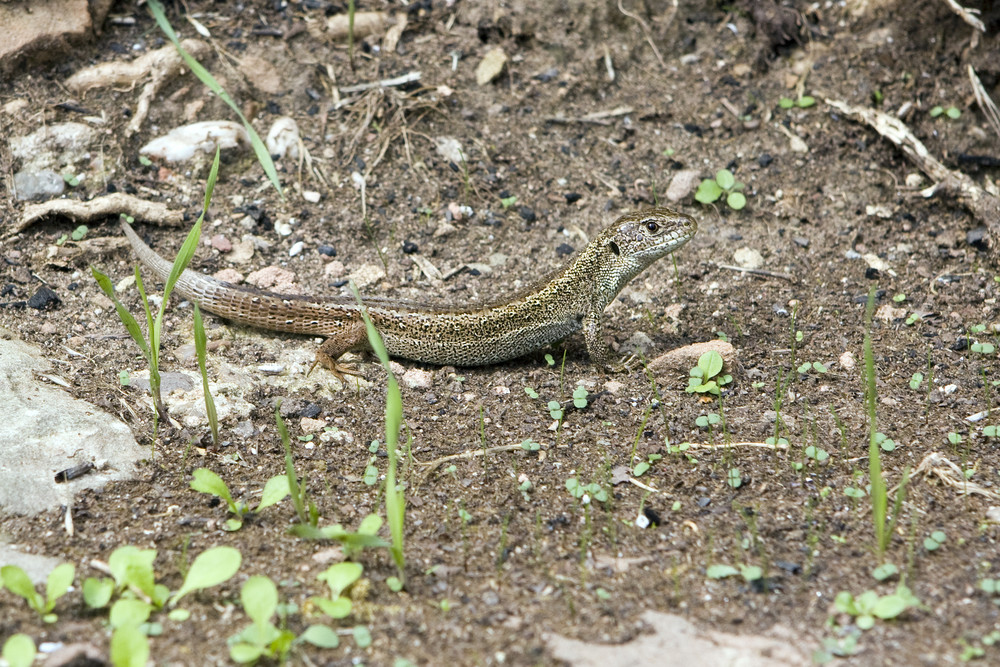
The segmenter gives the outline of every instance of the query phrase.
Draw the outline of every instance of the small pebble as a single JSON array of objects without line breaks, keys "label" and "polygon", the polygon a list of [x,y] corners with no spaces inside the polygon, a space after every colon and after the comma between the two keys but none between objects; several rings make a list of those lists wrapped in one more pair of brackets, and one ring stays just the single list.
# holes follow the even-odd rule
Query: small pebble
[{"label": "small pebble", "polygon": [[402,245],[402,250],[404,254],[413,254],[419,252],[419,246],[415,243],[409,240],[405,240]]},{"label": "small pebble", "polygon": [[322,255],[328,257],[337,257],[337,252],[334,246],[326,244],[318,246],[317,251]]},{"label": "small pebble", "polygon": [[562,256],[567,256],[572,255],[575,251],[574,247],[566,243],[561,243],[555,250],[557,255]]},{"label": "small pebble", "polygon": [[530,223],[536,221],[537,217],[534,211],[530,207],[524,206],[519,206],[518,209],[518,213],[522,219]]},{"label": "small pebble", "polygon": [[290,247],[289,252],[289,257],[294,257],[300,254],[304,247],[304,241],[297,241]]}]

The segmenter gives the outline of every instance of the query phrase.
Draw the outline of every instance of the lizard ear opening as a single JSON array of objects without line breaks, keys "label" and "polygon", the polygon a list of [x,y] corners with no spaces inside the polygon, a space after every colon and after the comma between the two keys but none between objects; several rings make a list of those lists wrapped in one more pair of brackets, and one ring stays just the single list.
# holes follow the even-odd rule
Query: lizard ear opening
[{"label": "lizard ear opening", "polygon": [[607,244],[609,248],[614,255],[618,256],[621,254],[619,246],[613,240]]}]

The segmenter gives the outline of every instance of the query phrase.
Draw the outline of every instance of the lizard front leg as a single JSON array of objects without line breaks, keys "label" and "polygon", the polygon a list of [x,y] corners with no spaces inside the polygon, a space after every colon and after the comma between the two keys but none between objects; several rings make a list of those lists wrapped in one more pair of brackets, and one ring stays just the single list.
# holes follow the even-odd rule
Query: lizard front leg
[{"label": "lizard front leg", "polygon": [[627,364],[623,361],[615,361],[615,354],[603,336],[603,310],[592,309],[583,317],[582,328],[588,353],[594,364],[610,372],[619,372],[628,370]]}]

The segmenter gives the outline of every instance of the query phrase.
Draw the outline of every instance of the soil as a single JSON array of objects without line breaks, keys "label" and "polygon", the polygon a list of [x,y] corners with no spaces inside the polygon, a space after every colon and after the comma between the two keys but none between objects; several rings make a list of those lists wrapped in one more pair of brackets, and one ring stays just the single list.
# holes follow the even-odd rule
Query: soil
[{"label": "soil", "polygon": [[[782,12],[747,4],[631,2],[630,16],[595,0],[528,3],[421,2],[391,7],[409,20],[395,52],[384,51],[379,34],[360,40],[353,52],[317,29],[339,3],[248,1],[239,5],[192,0],[183,7],[211,32],[214,52],[204,60],[262,134],[282,114],[297,120],[313,167],[278,162],[286,199],[280,199],[249,152],[225,156],[204,235],[266,239],[244,272],[272,265],[291,270],[302,293],[342,293],[345,275],[367,265],[386,270],[366,293],[453,303],[481,301],[518,288],[551,270],[619,215],[660,201],[677,171],[730,169],[745,185],[746,209],[699,205],[690,194],[675,206],[700,220],[695,240],[636,279],[607,311],[606,330],[619,347],[640,330],[653,340],[648,356],[724,334],[740,354],[722,401],[685,392],[687,375],[606,374],[589,363],[581,338],[495,367],[455,369],[400,362],[399,374],[421,368],[433,374],[431,387],[402,389],[412,459],[404,463],[406,588],[397,594],[384,583],[397,572],[387,551],[362,552],[366,586],[354,586],[355,614],[331,627],[368,626],[373,642],[363,649],[347,636],[337,650],[297,646],[291,659],[306,664],[553,664],[545,639],[550,633],[602,643],[624,643],[644,633],[643,610],[670,611],[705,627],[755,635],[782,626],[809,652],[854,622],[832,606],[837,593],[892,592],[901,577],[923,604],[860,634],[852,664],[949,664],[971,646],[998,663],[1000,649],[981,640],[1000,628],[998,599],[979,590],[981,579],[1000,574],[999,529],[986,515],[999,502],[921,473],[910,481],[884,558],[877,551],[869,499],[844,493],[867,486],[869,436],[864,377],[865,296],[876,287],[878,313],[871,325],[879,429],[896,444],[880,456],[889,488],[937,451],[988,492],[998,492],[1000,454],[983,429],[997,419],[966,420],[998,401],[996,355],[971,352],[970,344],[995,342],[998,284],[991,253],[975,231],[983,225],[949,196],[922,197],[915,169],[894,146],[825,106],[827,97],[898,113],[938,159],[984,183],[999,172],[966,156],[997,156],[1000,144],[969,91],[966,66],[972,63],[994,99],[1000,98],[996,4],[985,4],[987,32],[973,49],[970,28],[942,2],[792,3]],[[227,639],[250,623],[239,606],[239,588],[250,574],[269,575],[298,608],[326,589],[315,577],[339,557],[329,545],[288,535],[296,514],[287,500],[226,533],[226,506],[188,488],[195,467],[217,471],[238,498],[252,498],[285,464],[273,414],[279,401],[293,438],[295,465],[324,524],[354,527],[370,512],[384,513],[381,488],[363,482],[371,441],[384,441],[385,372],[362,358],[367,383],[341,385],[323,368],[283,385],[256,370],[298,349],[306,361],[285,372],[304,374],[316,340],[245,329],[208,316],[209,339],[223,344],[209,359],[210,376],[240,368],[252,428],[224,419],[218,448],[204,425],[161,431],[139,478],[76,497],[68,536],[62,512],[1,519],[4,538],[76,564],[81,578],[121,544],[157,549],[157,579],[176,591],[186,562],[213,545],[238,547],[244,562],[236,578],[185,599],[191,620],[169,621],[151,642],[157,664],[227,664]],[[25,135],[44,124],[101,117],[105,179],[84,180],[69,196],[82,199],[122,190],[198,215],[207,168],[140,163],[137,150],[151,138],[185,122],[189,104],[203,104],[193,120],[231,119],[231,111],[188,74],[169,82],[137,136],[123,135],[139,90],[109,89],[72,97],[61,82],[94,62],[122,60],[166,43],[145,9],[118,2],[98,39],[59,62],[22,67],[0,88],[0,105],[21,97],[31,103],[16,116],[0,116],[5,137]],[[117,415],[152,446],[148,398],[119,382],[119,371],[141,372],[143,361],[89,274],[92,263],[120,281],[135,261],[123,243],[53,262],[47,251],[76,224],[51,218],[2,241],[4,303],[24,302],[43,282],[62,300],[53,310],[0,307],[0,324],[56,358],[73,394]],[[46,625],[10,592],[0,592],[0,638],[21,631],[40,641],[109,643],[103,614],[86,611],[77,589],[58,604],[59,622]],[[191,341],[190,308],[173,299],[164,328],[164,370],[196,368],[176,350]],[[278,92],[262,93],[238,66],[252,54],[280,72]],[[333,98],[334,88],[399,76],[419,70],[419,84]],[[498,452],[427,468],[416,462],[530,440],[541,450]],[[172,258],[187,230],[137,223],[160,252]],[[477,86],[475,66],[497,46],[510,58],[497,80]],[[585,409],[569,408],[558,430],[545,403],[569,403],[578,383],[591,393]],[[713,564],[761,566],[765,579],[708,578]],[[414,246],[441,271],[471,266],[433,285],[408,255]],[[610,499],[586,503],[566,490],[568,478],[600,484]],[[612,470],[662,455],[638,481],[612,484]],[[765,274],[735,271],[734,253],[745,246],[762,254]],[[437,137],[454,137],[466,151],[466,164],[451,163],[434,149]],[[203,245],[192,266],[210,273],[229,266],[223,255]],[[739,445],[678,451],[677,444],[762,443],[778,431],[788,449]],[[323,420],[341,434],[304,441],[311,419]],[[783,109],[799,81],[816,106]],[[114,220],[90,225],[89,237],[121,237]],[[0,205],[6,225],[19,218],[24,204],[7,197]],[[167,13],[183,38],[197,35],[175,5]],[[294,613],[287,622],[295,633],[323,618]],[[901,573],[881,583],[871,573],[884,560]],[[958,120],[930,116],[937,105],[961,109]],[[632,110],[589,123],[582,116],[623,108]],[[725,418],[709,430],[695,423],[710,412]],[[933,530],[947,535],[940,549],[924,546]],[[793,152],[787,131],[805,141],[809,152]],[[471,206],[473,216],[449,217],[449,206]],[[137,293],[130,287],[122,298],[137,313]],[[385,473],[385,448],[380,445],[373,463]],[[365,175],[364,204],[351,172]],[[4,157],[6,177],[19,168]]]}]

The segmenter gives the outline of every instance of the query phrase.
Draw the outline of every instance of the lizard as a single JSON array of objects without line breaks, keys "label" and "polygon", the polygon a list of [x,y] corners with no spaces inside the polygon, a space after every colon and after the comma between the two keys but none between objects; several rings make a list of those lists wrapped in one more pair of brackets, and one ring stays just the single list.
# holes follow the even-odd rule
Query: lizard
[{"label": "lizard", "polygon": [[[607,227],[563,266],[518,292],[490,302],[464,307],[437,306],[387,297],[363,297],[363,302],[390,356],[438,365],[477,366],[497,364],[532,352],[582,329],[588,353],[594,363],[611,372],[623,370],[626,364],[615,361],[612,350],[602,336],[603,311],[635,276],[691,239],[697,231],[697,223],[691,216],[661,207],[625,214]],[[174,291],[204,310],[235,322],[268,330],[325,337],[315,359],[342,379],[342,373],[357,374],[355,368],[337,362],[343,353],[369,347],[366,329],[357,301],[353,297],[280,294],[231,284],[186,268],[175,283]],[[154,252],[123,219],[122,227],[140,261],[161,280],[167,281],[172,264]]]}]

